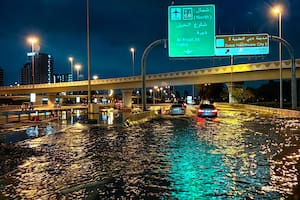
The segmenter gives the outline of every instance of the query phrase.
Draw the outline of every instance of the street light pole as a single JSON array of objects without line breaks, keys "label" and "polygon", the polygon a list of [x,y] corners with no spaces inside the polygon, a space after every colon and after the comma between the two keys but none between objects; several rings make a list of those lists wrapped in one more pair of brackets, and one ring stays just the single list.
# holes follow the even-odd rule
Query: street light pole
[{"label": "street light pole", "polygon": [[88,99],[87,97],[88,103],[88,114],[91,113],[91,81],[90,58],[90,4],[89,0],[87,0],[86,3],[86,20],[87,38],[87,56],[88,74]]},{"label": "street light pole", "polygon": [[[280,70],[280,108],[283,108],[283,94],[282,77],[282,45],[280,41],[279,44],[279,54]],[[279,17],[278,21],[279,19],[279,38],[282,38],[282,15],[280,11],[278,17]]]},{"label": "street light pole", "polygon": [[134,48],[130,48],[130,51],[132,55],[132,74],[134,77],[135,71],[134,73],[135,63],[135,49]]},{"label": "street light pole", "polygon": [[81,68],[81,65],[79,64],[75,64],[75,66],[74,66],[77,72],[77,82],[79,79],[79,72]]},{"label": "street light pole", "polygon": [[147,110],[146,105],[146,63],[147,57],[150,51],[156,46],[160,44],[164,44],[165,47],[167,43],[167,39],[161,39],[153,42],[148,46],[147,47],[144,51],[143,56],[142,54],[141,65],[142,83],[142,97],[143,111],[145,111]]},{"label": "street light pole", "polygon": [[[154,102],[153,91],[151,88],[149,91],[150,93],[151,98],[152,96],[152,101]],[[153,104],[154,104],[155,103],[153,103]]]},{"label": "street light pole", "polygon": [[73,62],[74,58],[73,57],[69,57],[70,65],[71,72],[70,70],[71,74],[71,81],[73,81]]},{"label": "street light pole", "polygon": [[276,36],[269,36],[270,39],[273,40],[280,42],[286,47],[290,55],[292,63],[291,70],[291,95],[292,105],[292,109],[296,109],[297,107],[297,86],[296,69],[296,62],[294,54],[294,51],[292,47],[287,41],[282,38],[280,38]]},{"label": "street light pole", "polygon": [[156,98],[157,95],[158,97],[158,93],[154,93],[156,92],[160,91],[159,90],[158,86],[154,86],[153,95],[154,96],[153,100],[153,104],[156,104],[155,98]]},{"label": "street light pole", "polygon": [[[283,98],[282,81],[282,45],[280,41],[279,43],[279,60],[280,76],[280,99],[279,97],[280,101],[280,108],[283,108]],[[282,8],[280,6],[276,6],[273,10],[274,13],[278,15],[278,30],[279,38],[282,38]]]},{"label": "street light pole", "polygon": [[32,61],[32,83],[34,86],[35,82],[35,75],[34,77],[35,71],[35,56],[34,54],[35,50],[34,46],[35,48],[34,44],[39,40],[35,37],[30,37],[29,36],[28,41],[31,45]]},{"label": "street light pole", "polygon": [[77,71],[77,81],[81,80],[80,79],[79,75],[80,73],[79,74],[80,68],[78,68]]},{"label": "street light pole", "polygon": [[32,83],[34,86],[35,82],[35,75],[34,77],[35,73],[35,62],[34,47],[34,41],[32,41]]},{"label": "street light pole", "polygon": [[[134,66],[135,62],[134,64],[135,58],[134,60],[135,56],[135,49],[134,48],[130,48],[130,50],[132,57],[132,76],[134,76]],[[135,92],[135,88],[134,87],[133,92],[134,96],[136,96]]]}]

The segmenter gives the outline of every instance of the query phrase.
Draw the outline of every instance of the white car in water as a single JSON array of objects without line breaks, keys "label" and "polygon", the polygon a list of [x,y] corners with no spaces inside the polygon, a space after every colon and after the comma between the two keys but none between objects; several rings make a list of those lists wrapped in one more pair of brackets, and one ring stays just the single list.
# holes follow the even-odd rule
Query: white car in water
[{"label": "white car in water", "polygon": [[170,113],[172,115],[184,115],[185,113],[185,108],[183,104],[173,104],[172,106],[171,104]]}]

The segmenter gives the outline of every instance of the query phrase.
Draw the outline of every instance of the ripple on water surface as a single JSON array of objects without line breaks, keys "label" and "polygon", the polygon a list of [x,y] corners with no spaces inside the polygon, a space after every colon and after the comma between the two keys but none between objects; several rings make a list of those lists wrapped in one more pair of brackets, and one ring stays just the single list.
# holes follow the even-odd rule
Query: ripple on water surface
[{"label": "ripple on water surface", "polygon": [[[293,192],[292,188],[297,184],[297,176],[296,159],[300,152],[294,152],[295,147],[299,149],[299,145],[293,141],[298,134],[296,130],[291,133],[286,129],[275,132],[273,127],[282,126],[280,120],[264,119],[251,115],[245,115],[235,112],[232,118],[225,116],[214,119],[169,118],[156,120],[143,124],[130,127],[123,127],[97,126],[89,127],[78,124],[55,134],[31,140],[17,144],[17,147],[34,151],[23,158],[23,162],[16,165],[15,169],[8,172],[0,179],[2,197],[9,199],[128,199],[134,198],[143,199],[277,199],[284,198]],[[21,157],[22,153],[15,151],[15,157]],[[280,178],[286,180],[280,182]]]}]

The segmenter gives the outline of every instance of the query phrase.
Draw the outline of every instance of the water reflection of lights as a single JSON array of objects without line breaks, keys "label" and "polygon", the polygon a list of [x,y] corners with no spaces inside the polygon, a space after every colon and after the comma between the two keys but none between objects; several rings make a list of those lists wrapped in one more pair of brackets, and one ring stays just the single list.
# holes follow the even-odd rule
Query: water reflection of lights
[{"label": "water reflection of lights", "polygon": [[[93,192],[99,193],[98,199],[139,199],[138,197],[148,199],[286,199],[298,182],[297,177],[298,173],[297,168],[300,159],[299,132],[293,133],[282,130],[276,133],[277,127],[271,130],[278,122],[267,123],[258,118],[254,120],[252,116],[242,115],[237,112],[232,112],[233,118],[199,119],[176,118],[160,120],[154,120],[150,123],[125,128],[112,126],[97,126],[89,129],[83,124],[77,123],[55,134],[45,137],[26,141],[27,145],[37,150],[38,154],[25,158],[23,164],[7,175],[9,181],[3,181],[4,186],[0,191],[10,199],[80,199],[94,199]],[[111,181],[103,187],[101,181],[105,177],[113,177],[113,181]],[[113,118],[112,113],[106,112],[107,123]],[[88,187],[90,183],[94,187]],[[235,118],[240,118],[239,122]]]},{"label": "water reflection of lights", "polygon": [[114,114],[114,110],[112,108],[111,110],[99,112],[101,113],[99,114],[100,120],[99,118],[100,122],[103,122],[108,124],[111,125],[114,123],[114,118],[115,118]]},{"label": "water reflection of lights", "polygon": [[84,128],[84,125],[80,123],[79,124],[78,122],[74,124],[74,127],[80,130]]},{"label": "water reflection of lights", "polygon": [[107,112],[101,112],[101,117],[103,121],[107,121],[108,119],[108,117]]},{"label": "water reflection of lights", "polygon": [[[266,163],[267,158],[267,154],[259,154],[253,143],[248,141],[246,136],[253,134],[261,137],[261,134],[258,135],[254,132],[244,126],[245,122],[253,121],[254,117],[252,115],[229,111],[224,115],[233,116],[215,120],[197,119],[196,118],[198,130],[197,134],[198,138],[198,141],[204,144],[215,146],[208,151],[209,155],[223,155],[217,161],[221,163],[227,170],[226,177],[230,179],[226,182],[230,185],[230,192],[233,200],[234,197],[243,196],[250,191],[254,192],[259,190],[260,185],[268,185],[270,178],[269,169]],[[241,182],[252,184],[246,191],[245,188],[241,188]],[[258,174],[261,178],[260,181],[255,178]],[[265,190],[261,187],[261,192]],[[208,156],[207,152],[206,156]]]},{"label": "water reflection of lights", "polygon": [[[207,123],[212,122],[218,122],[217,118],[204,118],[196,116],[195,119],[197,123],[197,125],[199,128],[203,128],[205,127]],[[218,124],[216,123],[215,123],[216,125]]]},{"label": "water reflection of lights", "polygon": [[76,111],[76,117],[80,117],[80,110],[76,110],[75,113]]},{"label": "water reflection of lights", "polygon": [[281,154],[283,151],[282,149],[279,151],[277,151],[270,161],[270,168],[271,182],[268,186],[263,188],[263,190],[268,191],[276,191],[281,193],[283,192],[287,194],[291,194],[292,195],[294,191],[292,190],[298,185],[299,179],[298,181],[299,172],[297,168],[295,167],[297,166],[300,159],[300,149],[298,149],[298,152],[294,152],[286,156],[281,160],[277,160],[276,158],[277,154]]},{"label": "water reflection of lights", "polygon": [[113,112],[109,112],[108,120],[108,124],[112,125],[114,121],[114,113]]},{"label": "water reflection of lights", "polygon": [[282,192],[282,191],[288,194],[293,194],[293,189],[298,183],[298,171],[295,167],[296,163],[298,162],[288,161],[287,160],[278,163],[274,161],[271,161],[270,171],[271,177],[271,186],[262,189],[272,189],[272,191]]},{"label": "water reflection of lights", "polygon": [[75,118],[79,119],[81,115],[81,111],[79,110],[72,111],[71,109],[71,113],[70,124],[74,124],[74,122],[76,122],[74,118],[74,114],[75,116]]},{"label": "water reflection of lights", "polygon": [[[202,143],[197,139],[197,134],[192,130],[179,130],[174,132],[174,134],[170,141],[170,153],[166,156],[171,160],[171,165],[169,177],[173,188],[172,196],[175,199],[185,199],[204,198],[210,196],[227,196],[233,183],[227,178],[226,174],[229,173],[229,167],[222,163],[222,154],[210,152],[215,148],[210,144]],[[188,135],[185,131],[189,131]],[[209,187],[205,186],[209,185]]]},{"label": "water reflection of lights", "polygon": [[34,139],[25,142],[24,145],[28,146],[44,153],[41,156],[37,155],[29,158],[21,165],[19,165],[14,176],[14,189],[11,185],[7,186],[7,190],[14,191],[14,196],[9,196],[10,199],[57,199],[56,194],[58,192],[65,188],[69,188],[72,185],[76,185],[86,179],[88,173],[90,177],[87,179],[92,179],[95,171],[93,164],[89,157],[87,155],[86,147],[81,144],[88,143],[89,138],[83,132],[88,128],[78,122],[71,128],[64,130],[64,134],[54,135]]}]

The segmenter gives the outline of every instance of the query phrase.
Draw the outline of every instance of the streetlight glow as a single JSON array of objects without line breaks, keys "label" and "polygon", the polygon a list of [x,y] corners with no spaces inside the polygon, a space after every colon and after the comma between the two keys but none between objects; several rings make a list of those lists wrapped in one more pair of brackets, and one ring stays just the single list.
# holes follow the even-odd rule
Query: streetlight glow
[{"label": "streetlight glow", "polygon": [[[280,70],[279,74],[280,78],[280,87],[279,91],[280,93],[279,98],[280,104],[280,108],[283,108],[283,97],[282,80],[282,46],[280,41],[279,43],[279,58]],[[282,10],[283,10],[281,6],[277,5],[272,10],[277,16],[278,14],[278,33],[280,40],[282,37]]]},{"label": "streetlight glow", "polygon": [[79,80],[79,71],[81,70],[82,66],[79,64],[75,64],[74,67],[77,71],[77,80]]},{"label": "streetlight glow", "polygon": [[75,64],[75,66],[74,66],[76,70],[80,70],[81,69],[81,65],[79,64]]},{"label": "streetlight glow", "polygon": [[132,74],[134,77],[135,72],[134,74],[135,60],[135,49],[134,48],[130,48],[130,50],[132,58]]},{"label": "streetlight glow", "polygon": [[110,98],[114,93],[114,90],[111,89],[109,94]]},{"label": "streetlight glow", "polygon": [[70,62],[70,70],[71,68],[70,72],[71,76],[70,77],[71,81],[73,81],[73,64],[74,58],[73,57],[69,57],[68,59]]},{"label": "streetlight glow", "polygon": [[282,6],[278,5],[279,6],[276,6],[272,9],[273,13],[277,15],[281,13],[282,13],[282,9],[283,11]]},{"label": "streetlight glow", "polygon": [[93,79],[96,80],[98,79],[98,75],[93,75]]},{"label": "streetlight glow", "polygon": [[34,88],[35,79],[35,75],[34,77],[35,71],[35,65],[34,60],[35,62],[34,54],[35,50],[34,46],[35,48],[34,44],[38,42],[38,38],[34,36],[31,36],[27,38],[27,42],[31,44],[32,60],[32,65],[31,63],[32,67],[31,65],[32,69],[32,83]]},{"label": "streetlight glow", "polygon": [[27,40],[28,42],[29,43],[33,45],[38,42],[38,38],[34,36],[30,36],[30,38],[29,36]]}]

